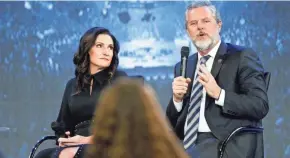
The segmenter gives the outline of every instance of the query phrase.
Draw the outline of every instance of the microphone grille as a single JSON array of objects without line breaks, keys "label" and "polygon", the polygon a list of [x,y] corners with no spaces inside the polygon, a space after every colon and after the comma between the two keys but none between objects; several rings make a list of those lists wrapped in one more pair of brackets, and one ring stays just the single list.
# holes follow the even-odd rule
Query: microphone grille
[{"label": "microphone grille", "polygon": [[189,56],[189,47],[185,46],[184,45],[181,49],[181,56],[184,57],[184,56],[187,57]]}]

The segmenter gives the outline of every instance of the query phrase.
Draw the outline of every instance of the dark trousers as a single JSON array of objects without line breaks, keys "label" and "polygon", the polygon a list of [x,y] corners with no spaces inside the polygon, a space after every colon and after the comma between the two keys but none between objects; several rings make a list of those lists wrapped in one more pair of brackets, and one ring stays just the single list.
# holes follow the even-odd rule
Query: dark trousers
[{"label": "dark trousers", "polygon": [[[196,145],[186,150],[187,153],[193,158],[218,158],[218,151],[220,143],[220,139],[219,141],[212,133],[208,132],[205,133],[198,133],[196,144]],[[250,141],[255,142],[253,138],[255,136],[250,134],[251,138],[242,140],[241,137],[238,137],[229,142],[226,148],[224,153],[223,158],[261,158],[254,155],[256,147],[255,149],[256,144],[252,143],[250,144],[252,145],[245,145]],[[241,143],[236,143],[239,142]]]},{"label": "dark trousers", "polygon": [[185,151],[190,155],[191,158],[217,158],[218,149],[218,145],[219,141],[212,135],[213,134],[209,132],[207,133],[198,133],[196,143],[197,144],[190,147],[190,148]]}]

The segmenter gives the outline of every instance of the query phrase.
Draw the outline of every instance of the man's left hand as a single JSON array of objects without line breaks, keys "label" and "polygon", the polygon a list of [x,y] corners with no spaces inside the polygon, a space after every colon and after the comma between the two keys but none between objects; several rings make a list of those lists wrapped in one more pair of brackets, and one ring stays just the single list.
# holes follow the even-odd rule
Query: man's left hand
[{"label": "man's left hand", "polygon": [[199,76],[198,75],[198,80],[204,87],[208,95],[217,100],[219,99],[219,96],[221,92],[221,88],[219,87],[211,73],[209,72],[205,66],[206,65],[202,65],[198,68],[201,70],[197,72]]}]

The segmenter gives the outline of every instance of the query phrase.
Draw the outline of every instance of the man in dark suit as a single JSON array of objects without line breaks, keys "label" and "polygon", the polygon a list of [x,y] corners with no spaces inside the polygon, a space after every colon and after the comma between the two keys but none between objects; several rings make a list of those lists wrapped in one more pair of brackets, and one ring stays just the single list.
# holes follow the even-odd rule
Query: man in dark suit
[{"label": "man in dark suit", "polygon": [[[245,48],[231,44],[224,43],[220,38],[220,33],[222,22],[219,14],[215,7],[209,2],[196,2],[188,7],[186,13],[186,29],[198,52],[188,58],[187,69],[187,78],[180,76],[180,68],[181,64],[177,63],[175,67],[175,77],[172,84],[173,96],[167,108],[166,113],[177,135],[182,141],[185,149],[192,157],[213,158],[217,157],[219,142],[222,140],[237,127],[250,125],[257,126],[262,126],[261,120],[265,117],[269,110],[267,93],[263,67],[258,57],[251,49]],[[234,138],[227,146],[224,157],[231,158],[263,158],[263,141],[262,134],[244,134]]]}]

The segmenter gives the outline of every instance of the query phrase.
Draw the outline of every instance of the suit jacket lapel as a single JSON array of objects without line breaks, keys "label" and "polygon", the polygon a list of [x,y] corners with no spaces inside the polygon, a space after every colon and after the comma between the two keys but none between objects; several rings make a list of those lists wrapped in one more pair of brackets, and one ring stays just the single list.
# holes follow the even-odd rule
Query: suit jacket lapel
[{"label": "suit jacket lapel", "polygon": [[[213,65],[211,71],[212,76],[216,79],[218,74],[225,59],[227,52],[227,47],[226,43],[222,42],[221,43],[218,50],[214,60]],[[206,100],[206,108],[207,108],[209,104],[209,100],[212,99],[212,98],[207,95]]]},{"label": "suit jacket lapel", "polygon": [[188,69],[187,73],[188,75],[187,76],[191,78],[192,80],[194,76],[197,63],[198,57],[197,53],[196,53],[191,57],[193,58],[188,59],[188,63],[187,64],[188,68],[187,71]]},{"label": "suit jacket lapel", "polygon": [[191,89],[193,82],[195,72],[198,59],[198,56],[196,52],[195,54],[194,54],[188,59],[187,66],[187,77],[191,78],[191,83],[189,85],[187,93],[185,97],[190,97],[191,91]]},{"label": "suit jacket lapel", "polygon": [[220,46],[215,57],[212,68],[211,73],[212,74],[215,79],[218,74],[225,58],[225,54],[227,53],[227,48],[226,43],[221,42]]}]

